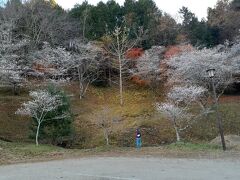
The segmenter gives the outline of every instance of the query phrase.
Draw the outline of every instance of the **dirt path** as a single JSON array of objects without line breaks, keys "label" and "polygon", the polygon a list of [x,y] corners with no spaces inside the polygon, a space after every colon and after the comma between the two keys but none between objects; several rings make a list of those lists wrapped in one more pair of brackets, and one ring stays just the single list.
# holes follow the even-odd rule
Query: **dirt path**
[{"label": "dirt path", "polygon": [[165,180],[204,180],[208,179],[215,180],[223,180],[227,179],[232,180],[240,180],[240,160],[226,159],[222,160],[218,159],[184,159],[172,158],[170,159],[166,158],[140,157],[136,158],[126,157],[93,157],[91,158],[85,158],[47,162],[22,164],[5,166],[0,166],[0,180],[55,180],[59,179],[68,180],[160,180],[158,179]]}]

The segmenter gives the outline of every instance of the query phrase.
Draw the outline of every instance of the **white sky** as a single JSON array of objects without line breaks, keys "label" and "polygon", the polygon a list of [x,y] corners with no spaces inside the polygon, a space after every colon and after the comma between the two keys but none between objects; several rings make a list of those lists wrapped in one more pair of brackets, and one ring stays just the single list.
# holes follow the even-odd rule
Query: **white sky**
[{"label": "white sky", "polygon": [[[155,2],[160,9],[172,15],[173,17],[178,18],[179,16],[177,15],[179,10],[182,6],[185,6],[189,8],[192,12],[196,14],[196,16],[200,19],[204,17],[205,19],[207,15],[207,8],[210,7],[214,7],[215,3],[216,5],[217,0],[155,0]],[[68,9],[72,8],[76,3],[80,4],[85,0],[56,0],[58,4],[62,6],[64,9]],[[91,4],[95,5],[101,0],[88,0],[89,4]],[[123,4],[124,0],[114,0],[117,2],[121,5]],[[107,0],[102,0],[103,2],[107,2]]]}]

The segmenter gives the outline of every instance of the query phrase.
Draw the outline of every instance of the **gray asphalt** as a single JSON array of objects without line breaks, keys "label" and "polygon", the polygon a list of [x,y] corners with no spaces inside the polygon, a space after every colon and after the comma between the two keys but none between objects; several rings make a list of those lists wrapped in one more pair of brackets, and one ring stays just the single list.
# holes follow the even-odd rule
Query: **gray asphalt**
[{"label": "gray asphalt", "polygon": [[0,180],[210,180],[240,180],[240,161],[228,159],[224,160],[192,159],[174,159],[152,158],[147,157],[143,158],[103,157],[97,158],[87,158],[57,161],[36,163],[20,164],[16,165],[0,166]]}]

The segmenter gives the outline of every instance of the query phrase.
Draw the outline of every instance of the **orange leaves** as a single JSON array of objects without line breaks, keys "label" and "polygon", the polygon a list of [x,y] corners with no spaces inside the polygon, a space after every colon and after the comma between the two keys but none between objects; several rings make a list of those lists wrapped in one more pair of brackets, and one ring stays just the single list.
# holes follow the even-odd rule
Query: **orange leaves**
[{"label": "orange leaves", "polygon": [[131,81],[136,84],[143,87],[149,85],[150,83],[150,81],[144,80],[139,77],[140,76],[135,75],[131,77]]},{"label": "orange leaves", "polygon": [[[137,60],[139,58],[144,54],[144,50],[141,48],[133,48],[129,50],[128,50],[125,55],[126,58],[131,61],[132,60]],[[141,76],[133,75],[130,80],[135,84],[136,84],[140,86],[146,86],[150,83],[148,82],[149,81],[143,80],[139,77]]]},{"label": "orange leaves", "polygon": [[46,66],[42,64],[34,63],[32,68],[38,72],[45,73],[50,71],[52,71],[50,70],[55,68],[54,65],[50,65]]},{"label": "orange leaves", "polygon": [[128,50],[126,54],[125,53],[126,58],[131,60],[135,60],[142,56],[144,52],[145,51],[141,48],[133,48],[129,50]]},{"label": "orange leaves", "polygon": [[183,52],[190,51],[194,50],[193,49],[192,45],[188,44],[189,45],[183,45],[173,46],[169,46],[167,50],[164,55],[164,58],[167,59],[168,59],[179,54]]}]

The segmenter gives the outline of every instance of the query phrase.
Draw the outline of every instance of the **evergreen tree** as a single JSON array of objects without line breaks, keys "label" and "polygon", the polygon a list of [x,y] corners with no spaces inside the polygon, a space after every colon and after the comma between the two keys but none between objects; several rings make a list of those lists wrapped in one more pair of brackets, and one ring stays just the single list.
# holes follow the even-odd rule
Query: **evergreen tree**
[{"label": "evergreen tree", "polygon": [[191,44],[195,46],[202,47],[210,47],[217,44],[218,43],[217,39],[218,37],[217,30],[213,28],[210,28],[206,21],[205,20],[199,21],[195,14],[190,11],[187,7],[182,7],[179,12],[182,16],[183,20],[182,25],[182,32],[187,35],[187,37]]},{"label": "evergreen tree", "polygon": [[219,0],[214,8],[209,8],[208,11],[208,25],[212,28],[217,29],[219,34],[218,39],[219,43],[223,43],[227,40],[232,41],[234,41],[239,34],[240,24],[240,1],[238,0],[229,1],[223,0]]},{"label": "evergreen tree", "polygon": [[240,0],[233,0],[230,4],[231,8],[235,11],[240,11]]}]

